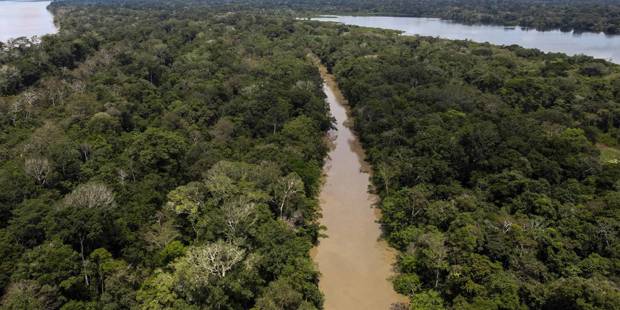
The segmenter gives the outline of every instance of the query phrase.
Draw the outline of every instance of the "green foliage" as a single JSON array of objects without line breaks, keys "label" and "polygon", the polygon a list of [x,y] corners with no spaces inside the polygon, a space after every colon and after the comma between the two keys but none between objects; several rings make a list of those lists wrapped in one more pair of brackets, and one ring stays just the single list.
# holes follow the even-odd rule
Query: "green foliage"
[{"label": "green foliage", "polygon": [[[259,299],[300,309],[318,309],[322,303],[317,272],[308,255],[319,232],[317,195],[326,148],[323,138],[331,123],[318,69],[309,61],[296,29],[304,26],[290,17],[240,11],[228,15],[226,10],[196,4],[196,10],[168,10],[179,3],[127,3],[128,7],[99,3],[63,1],[50,5],[61,30],[58,34],[44,37],[38,45],[23,37],[0,47],[0,218],[0,288],[3,306],[19,309],[251,309]],[[278,288],[287,288],[278,298]]]},{"label": "green foliage", "polygon": [[619,170],[617,164],[600,161],[597,143],[617,144],[618,121],[611,127],[603,110],[617,110],[620,104],[612,91],[618,66],[584,57],[544,54],[515,47],[501,48],[483,44],[404,36],[385,31],[342,26],[337,30],[321,24],[313,24],[337,38],[314,36],[313,51],[332,67],[340,86],[351,105],[355,128],[363,143],[374,171],[373,182],[381,198],[382,222],[388,241],[401,251],[397,266],[400,273],[393,281],[396,290],[410,296],[412,309],[443,308],[464,309],[611,309],[617,291],[606,290],[617,283],[617,272],[612,265],[620,255],[615,244],[620,226],[617,204]]},{"label": "green foliage", "polygon": [[620,151],[616,148],[614,148],[599,144],[597,146],[599,149],[601,153],[601,160],[603,163],[620,164]]},{"label": "green foliage", "polygon": [[427,290],[429,291],[424,291],[414,295],[411,300],[410,307],[413,310],[441,310],[445,309],[443,305],[443,301],[437,291],[431,290]]},{"label": "green foliage", "polygon": [[184,302],[178,299],[178,295],[173,291],[174,283],[174,277],[160,270],[156,270],[154,274],[145,280],[141,289],[137,294],[137,299],[140,304],[140,309],[148,310],[167,309],[171,308],[174,309],[179,309],[183,306],[189,306]]},{"label": "green foliage", "polygon": [[[239,8],[274,8],[271,2],[242,1],[234,9],[229,2],[133,1],[63,0],[50,5],[62,31],[35,44],[23,37],[0,47],[0,261],[1,308],[14,309],[320,309],[324,300],[318,288],[319,275],[308,254],[319,234],[317,197],[325,154],[324,134],[332,127],[317,68],[306,56],[313,51],[335,74],[351,106],[356,128],[375,171],[373,179],[383,213],[382,221],[387,239],[400,250],[395,289],[410,296],[412,309],[613,309],[618,306],[617,286],[620,166],[600,158],[596,145],[620,146],[618,115],[618,66],[583,56],[552,55],[515,46],[501,48],[485,44],[403,36],[390,32],[297,20],[289,12],[245,10]],[[511,22],[543,28],[559,27],[615,32],[609,18],[594,26],[574,22],[577,17],[557,22],[558,16],[609,15],[616,6],[593,5],[587,10],[574,3],[555,15],[527,1],[494,3],[495,9],[474,1],[464,11],[462,2],[451,2],[455,9],[446,12],[444,2],[384,3],[361,1],[352,8],[385,12],[408,6],[406,13],[445,17],[469,22],[504,22],[508,16],[491,17],[487,10],[545,13],[532,19],[512,18]],[[299,1],[277,4],[315,10],[326,3]],[[340,11],[341,3],[331,3],[329,8]]]},{"label": "green foliage", "polygon": [[620,301],[620,294],[614,284],[604,280],[576,278],[570,278],[566,279],[560,279],[552,284],[550,288],[550,295],[542,309],[556,309],[560,308],[571,309],[617,309]]},{"label": "green foliage", "polygon": [[415,296],[421,287],[421,282],[418,276],[414,274],[400,274],[393,280],[394,288],[398,293],[409,296]]},{"label": "green foliage", "polygon": [[159,261],[159,265],[166,265],[184,254],[186,250],[185,246],[178,240],[174,240],[166,245],[158,254]]},{"label": "green foliage", "polygon": [[38,283],[44,285],[62,285],[62,282],[69,279],[73,276],[79,275],[79,255],[69,246],[63,244],[57,240],[53,240],[45,243],[30,250],[25,252],[13,276],[15,279],[34,280]]},{"label": "green foliage", "polygon": [[186,152],[187,144],[183,137],[176,133],[157,128],[150,128],[138,135],[128,147],[126,151],[127,156],[137,167],[138,171],[154,171],[171,174],[176,174],[180,172],[182,167],[183,156]]},{"label": "green foliage", "polygon": [[257,301],[255,309],[268,310],[291,309],[289,310],[304,309],[311,309],[314,307],[310,304],[308,305],[304,305],[303,295],[292,288],[288,281],[285,279],[278,279],[270,284],[270,286],[266,288],[262,296]]},{"label": "green foliage", "polygon": [[52,307],[57,307],[57,301],[52,300],[56,297],[53,291],[47,291],[48,287],[44,288],[40,287],[35,281],[20,281],[10,285],[7,289],[0,304],[2,309],[13,310],[29,309],[38,310],[48,309]]}]

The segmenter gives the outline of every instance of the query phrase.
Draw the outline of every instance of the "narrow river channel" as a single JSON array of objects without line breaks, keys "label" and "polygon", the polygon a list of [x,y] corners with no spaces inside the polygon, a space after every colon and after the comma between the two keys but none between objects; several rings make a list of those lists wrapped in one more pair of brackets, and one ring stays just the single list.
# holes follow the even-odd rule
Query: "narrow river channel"
[{"label": "narrow river channel", "polygon": [[379,215],[373,204],[376,197],[368,193],[369,180],[368,167],[363,160],[363,151],[356,137],[348,126],[349,121],[345,102],[332,76],[328,74],[325,68],[321,67],[321,73],[325,82],[324,89],[333,116],[336,120],[336,130],[331,132],[335,136],[334,143],[324,170],[326,177],[320,196],[322,211],[321,224],[327,227],[327,237],[322,239],[315,250],[314,257],[322,274],[319,285],[325,296],[325,310],[368,309],[376,310],[389,309],[392,304],[406,301],[405,297],[395,293],[389,280],[393,273],[393,264],[395,260],[395,251],[388,247],[387,243],[380,239],[381,233],[380,225],[376,222]]}]

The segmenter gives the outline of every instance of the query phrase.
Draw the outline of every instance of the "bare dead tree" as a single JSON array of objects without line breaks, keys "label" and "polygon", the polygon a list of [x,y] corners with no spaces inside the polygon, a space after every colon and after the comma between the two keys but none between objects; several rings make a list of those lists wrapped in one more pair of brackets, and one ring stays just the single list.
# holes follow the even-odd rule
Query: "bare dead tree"
[{"label": "bare dead tree", "polygon": [[91,151],[92,153],[92,147],[87,143],[81,143],[79,146],[79,150],[82,157],[83,161],[88,161],[90,157]]},{"label": "bare dead tree", "polygon": [[275,191],[275,196],[278,201],[278,205],[280,216],[280,218],[284,218],[284,212],[290,200],[294,198],[297,194],[303,193],[304,189],[304,184],[300,177],[295,173],[291,173],[285,177],[281,178],[276,186]]},{"label": "bare dead tree", "polygon": [[205,246],[194,247],[189,250],[185,257],[175,264],[177,271],[181,274],[183,279],[193,286],[200,287],[207,285],[211,280],[218,279],[225,277],[228,272],[244,259],[245,255],[245,250],[234,245],[222,241],[218,241]]},{"label": "bare dead tree", "polygon": [[[103,183],[92,182],[80,185],[69,194],[65,196],[62,206],[66,208],[103,209],[112,208],[115,204],[113,192]],[[79,236],[80,248],[80,255],[82,262],[82,267],[84,271],[84,277],[86,285],[89,286],[90,283],[88,273],[88,262],[86,259],[84,251],[84,244],[86,240],[86,234],[82,232]]]},{"label": "bare dead tree", "polygon": [[22,110],[25,114],[25,119],[29,119],[34,110],[35,105],[38,100],[39,96],[35,90],[31,89],[22,93],[18,100],[21,104],[21,108]]},{"label": "bare dead tree", "polygon": [[392,179],[395,175],[393,169],[389,164],[382,162],[377,165],[377,171],[383,182],[385,193],[389,195],[390,183]]},{"label": "bare dead tree", "polygon": [[508,233],[512,228],[512,222],[508,220],[504,220],[501,225],[502,225],[502,229],[503,233]]},{"label": "bare dead tree", "polygon": [[9,111],[8,111],[11,122],[13,126],[15,126],[20,116],[24,110],[24,107],[22,101],[18,100],[14,100],[10,105],[9,107]]},{"label": "bare dead tree", "polygon": [[126,182],[127,177],[129,176],[127,172],[124,169],[120,168],[118,170],[117,168],[118,180],[119,178],[119,183],[124,186]]},{"label": "bare dead tree", "polygon": [[114,206],[114,194],[105,184],[93,182],[91,183],[87,183],[79,186],[71,193],[65,196],[64,202],[65,206],[87,208],[91,209],[94,208],[108,208]]},{"label": "bare dead tree", "polygon": [[246,197],[242,196],[232,201],[224,203],[221,208],[223,211],[227,229],[226,233],[229,241],[235,240],[241,227],[246,227],[252,224],[255,219],[252,219],[255,213],[256,208],[256,204],[252,202]]},{"label": "bare dead tree", "polygon": [[155,222],[144,232],[143,236],[144,240],[149,244],[150,251],[155,249],[159,250],[163,249],[166,245],[174,240],[179,237],[179,233],[174,225],[174,221],[170,218],[166,212],[158,211],[155,216]]},{"label": "bare dead tree", "polygon": [[45,185],[51,172],[51,167],[47,158],[37,157],[33,158],[30,158],[25,161],[24,167],[26,174],[27,174],[36,180],[39,185]]}]

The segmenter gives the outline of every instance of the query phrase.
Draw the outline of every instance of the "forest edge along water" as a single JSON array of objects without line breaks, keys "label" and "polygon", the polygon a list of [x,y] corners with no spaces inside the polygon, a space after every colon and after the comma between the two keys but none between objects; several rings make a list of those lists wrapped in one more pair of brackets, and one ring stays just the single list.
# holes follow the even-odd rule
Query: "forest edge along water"
[{"label": "forest edge along water", "polygon": [[469,40],[482,43],[486,42],[497,45],[511,45],[515,44],[527,48],[535,48],[545,52],[564,53],[568,55],[576,55],[581,54],[607,60],[616,63],[620,63],[620,35],[606,35],[602,33],[586,33],[564,32],[559,30],[541,31],[519,27],[507,27],[492,25],[468,25],[435,18],[378,16],[325,16],[313,18],[313,20],[328,22],[335,22],[357,26],[395,30],[400,31],[405,35],[416,35],[436,37],[452,40]]},{"label": "forest edge along water", "polygon": [[381,237],[381,227],[377,221],[380,211],[373,206],[378,197],[368,193],[369,183],[369,166],[364,160],[364,152],[357,138],[349,126],[350,120],[345,100],[340,91],[334,78],[323,65],[318,64],[324,83],[323,87],[332,115],[336,121],[336,129],[331,131],[333,144],[324,169],[325,179],[320,195],[322,214],[321,225],[326,227],[326,237],[322,238],[312,254],[321,274],[319,286],[325,297],[325,310],[335,309],[340,310],[389,309],[391,305],[405,302],[407,298],[394,292],[390,279],[394,273],[393,269],[396,253]]},{"label": "forest edge along water", "polygon": [[51,1],[0,1],[0,42],[5,42],[11,39],[22,37],[42,36],[48,34],[55,33],[58,31],[57,27],[54,23],[54,18],[52,14],[47,8]]}]

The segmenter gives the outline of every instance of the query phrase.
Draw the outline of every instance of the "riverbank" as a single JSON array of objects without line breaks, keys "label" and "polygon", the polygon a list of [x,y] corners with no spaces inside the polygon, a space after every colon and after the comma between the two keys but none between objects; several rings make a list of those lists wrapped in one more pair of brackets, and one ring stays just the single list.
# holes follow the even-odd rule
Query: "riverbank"
[{"label": "riverbank", "polygon": [[41,36],[49,34],[57,33],[59,29],[58,25],[55,21],[54,15],[48,8],[52,1],[23,2],[19,1],[0,1],[0,42],[3,42],[20,37],[24,37]]},{"label": "riverbank", "polygon": [[329,16],[313,18],[312,20],[341,23],[350,25],[399,31],[406,35],[416,35],[442,38],[452,40],[469,40],[480,43],[487,43],[503,46],[517,45],[527,48],[534,48],[547,53],[564,53],[571,56],[583,54],[615,63],[620,63],[620,36],[611,36],[600,33],[581,33],[563,32],[559,30],[547,31],[541,31],[519,27],[509,27],[486,25],[470,25],[457,23],[435,18],[402,17],[388,16]]},{"label": "riverbank", "polygon": [[[375,29],[327,24],[318,26],[314,28],[338,27],[337,36],[315,44],[322,58],[332,65],[340,87],[353,107],[355,130],[361,137],[371,165],[381,171],[372,177],[381,198],[382,224],[389,243],[402,252],[394,288],[410,297],[411,309],[422,309],[431,304],[437,308],[456,309],[502,308],[536,308],[555,309],[585,305],[594,309],[610,309],[620,301],[610,269],[594,274],[579,268],[587,266],[593,256],[605,262],[618,256],[604,239],[574,239],[598,228],[593,223],[619,224],[610,213],[618,193],[614,183],[620,172],[617,165],[609,162],[610,152],[600,161],[594,142],[617,145],[618,127],[611,124],[610,111],[617,111],[620,89],[619,66],[581,56],[571,57],[558,53],[547,54],[514,46],[508,48],[468,41],[455,41],[419,36],[403,36]],[[559,253],[574,260],[558,267],[556,257],[538,257],[542,253]],[[552,239],[540,239],[547,231],[554,231]],[[535,272],[522,266],[537,266]],[[567,289],[576,295],[566,296]],[[589,207],[575,208],[578,203]],[[541,290],[550,293],[540,297]],[[550,249],[551,240],[557,244]]]},{"label": "riverbank", "polygon": [[321,225],[325,226],[327,237],[323,238],[313,252],[313,257],[319,268],[321,275],[319,286],[325,297],[325,309],[389,309],[394,303],[404,303],[407,299],[394,291],[390,279],[394,274],[393,267],[396,253],[381,237],[381,227],[377,221],[380,216],[378,209],[373,207],[378,197],[368,193],[370,167],[364,160],[364,151],[350,127],[350,120],[345,101],[334,78],[324,66],[319,66],[324,83],[324,88],[331,112],[336,121],[336,129],[332,131],[333,147],[329,154],[329,158],[324,168],[325,178],[320,197],[322,212]]}]

